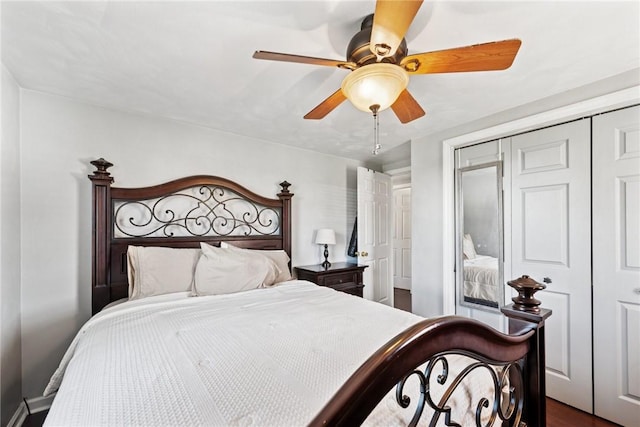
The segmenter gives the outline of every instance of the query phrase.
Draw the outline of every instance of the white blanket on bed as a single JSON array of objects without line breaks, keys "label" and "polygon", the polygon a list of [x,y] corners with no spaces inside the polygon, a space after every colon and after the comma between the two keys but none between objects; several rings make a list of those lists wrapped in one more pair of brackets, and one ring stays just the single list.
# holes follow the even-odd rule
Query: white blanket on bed
[{"label": "white blanket on bed", "polygon": [[[234,294],[207,297],[161,296],[128,302],[106,309],[88,321],[75,338],[46,389],[46,394],[58,391],[45,423],[49,426],[187,425],[300,426],[308,423],[346,380],[371,354],[392,337],[420,319],[414,315],[302,281],[293,281],[268,289],[260,289]],[[380,405],[371,422],[382,425],[393,424],[395,403],[388,402]]]},{"label": "white blanket on bed", "polygon": [[490,256],[478,255],[477,258],[464,260],[463,273],[464,271],[464,295],[470,297],[478,299],[498,302],[498,259]]}]

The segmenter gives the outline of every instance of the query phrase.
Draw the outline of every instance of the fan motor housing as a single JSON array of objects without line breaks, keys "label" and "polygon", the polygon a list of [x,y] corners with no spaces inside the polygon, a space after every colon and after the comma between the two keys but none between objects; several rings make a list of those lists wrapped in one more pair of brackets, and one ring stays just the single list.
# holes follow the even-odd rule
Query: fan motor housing
[{"label": "fan motor housing", "polygon": [[[363,20],[361,26],[361,30],[353,36],[347,48],[346,57],[347,61],[356,63],[360,66],[377,62],[377,58],[370,48],[370,41],[373,23],[374,14],[369,14]],[[403,38],[396,52],[393,56],[383,58],[381,62],[397,64],[408,54],[406,40]]]}]

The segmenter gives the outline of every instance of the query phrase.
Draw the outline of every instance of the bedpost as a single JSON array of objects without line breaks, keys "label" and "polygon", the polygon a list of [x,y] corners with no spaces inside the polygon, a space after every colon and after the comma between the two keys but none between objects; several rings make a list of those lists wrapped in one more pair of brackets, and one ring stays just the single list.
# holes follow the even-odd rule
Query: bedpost
[{"label": "bedpost", "polygon": [[110,221],[111,212],[110,207],[110,192],[113,179],[107,169],[114,165],[102,158],[101,158],[90,162],[96,169],[93,174],[88,176],[92,183],[92,207],[93,211],[92,234],[92,314],[96,313],[110,301],[109,274],[108,270],[109,244],[111,232]]},{"label": "bedpost", "polygon": [[534,293],[547,287],[543,284],[539,283],[526,275],[506,283],[519,292],[517,297],[512,298],[513,304],[501,308],[502,313],[509,318],[509,333],[513,333],[519,329],[522,321],[535,324],[536,332],[530,339],[530,347],[526,359],[524,369],[524,378],[526,378],[523,415],[523,419],[528,427],[546,426],[545,346],[544,321],[552,314],[551,310],[540,308],[540,301],[534,298]]},{"label": "bedpost", "polygon": [[278,198],[282,201],[282,221],[281,228],[283,240],[283,248],[290,258],[292,258],[291,247],[291,214],[290,216],[291,208],[291,199],[294,194],[289,192],[289,186],[292,185],[285,180],[279,184],[283,188],[281,192],[277,194]]}]

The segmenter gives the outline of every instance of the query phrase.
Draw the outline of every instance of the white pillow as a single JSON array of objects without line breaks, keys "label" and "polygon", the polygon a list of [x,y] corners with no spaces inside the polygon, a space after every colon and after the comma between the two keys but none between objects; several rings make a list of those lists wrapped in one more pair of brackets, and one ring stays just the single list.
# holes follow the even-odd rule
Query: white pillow
[{"label": "white pillow", "polygon": [[201,249],[193,248],[145,247],[137,246],[129,246],[127,251],[129,288],[129,296],[130,300],[168,293],[188,291],[192,288],[195,267],[201,253]]},{"label": "white pillow", "polygon": [[463,253],[467,260],[468,259],[475,259],[477,255],[475,249],[473,241],[470,235],[471,234],[465,234],[463,238]]},{"label": "white pillow", "polygon": [[196,266],[193,290],[193,294],[198,296],[234,293],[273,285],[280,271],[275,262],[265,256],[260,257],[230,248],[219,248],[201,242],[202,253]]},{"label": "white pillow", "polygon": [[292,276],[289,267],[290,256],[283,250],[261,250],[240,248],[226,242],[221,242],[220,247],[233,249],[251,254],[255,254],[268,257],[274,261],[279,269],[281,271],[276,278],[275,283],[277,283],[292,280]]}]

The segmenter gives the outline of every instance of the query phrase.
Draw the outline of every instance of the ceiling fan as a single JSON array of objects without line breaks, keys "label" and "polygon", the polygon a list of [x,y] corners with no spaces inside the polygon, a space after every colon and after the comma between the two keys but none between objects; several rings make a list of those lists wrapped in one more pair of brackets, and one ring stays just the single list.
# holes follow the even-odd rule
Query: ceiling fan
[{"label": "ceiling fan", "polygon": [[354,35],[347,48],[346,61],[328,59],[265,51],[256,51],[252,58],[336,67],[351,71],[343,81],[340,88],[303,117],[307,119],[322,119],[348,98],[358,110],[371,111],[376,117],[378,112],[390,107],[403,124],[426,115],[424,111],[407,89],[409,75],[439,73],[503,70],[511,66],[521,44],[521,40],[513,39],[409,55],[404,37],[423,1],[419,0],[377,0],[374,14],[365,17],[361,26],[361,31]]}]

